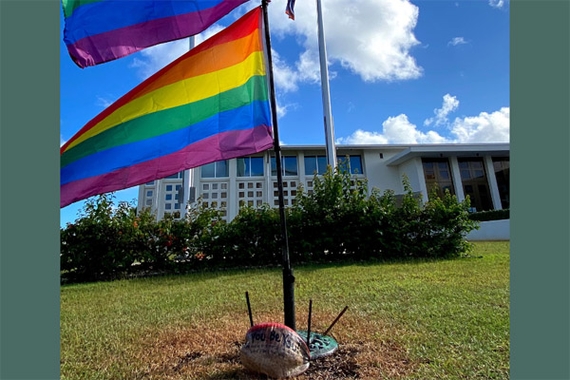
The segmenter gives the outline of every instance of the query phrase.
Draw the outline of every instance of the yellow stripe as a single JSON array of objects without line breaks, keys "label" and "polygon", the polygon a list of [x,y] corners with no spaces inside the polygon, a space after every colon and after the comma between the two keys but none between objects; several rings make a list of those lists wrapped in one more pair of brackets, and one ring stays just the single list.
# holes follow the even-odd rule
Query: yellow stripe
[{"label": "yellow stripe", "polygon": [[[256,28],[252,33],[242,38],[218,45],[197,53],[180,62],[165,74],[155,80],[136,97],[142,96],[148,92],[154,91],[161,87],[171,84],[179,80],[206,74],[240,63],[249,54],[254,51],[262,51],[260,31]],[[212,54],[215,54],[215,59],[212,59]]]},{"label": "yellow stripe", "polygon": [[242,62],[238,64],[215,72],[186,79],[161,88],[134,100],[116,110],[103,120],[70,144],[67,149],[71,148],[92,137],[104,131],[120,124],[151,113],[195,102],[207,98],[243,85],[250,78],[255,75],[265,75],[265,69],[263,53],[258,51],[253,53]]}]

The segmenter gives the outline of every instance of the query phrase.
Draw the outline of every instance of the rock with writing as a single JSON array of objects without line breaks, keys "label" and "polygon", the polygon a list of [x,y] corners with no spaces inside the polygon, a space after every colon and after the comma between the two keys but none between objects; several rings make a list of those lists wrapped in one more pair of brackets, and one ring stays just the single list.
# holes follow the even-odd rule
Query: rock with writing
[{"label": "rock with writing", "polygon": [[265,323],[255,325],[248,330],[246,334],[246,340],[244,344],[241,348],[240,355],[241,361],[245,367],[255,372],[262,373],[270,377],[280,379],[299,375],[308,369],[310,360],[310,351],[305,341],[301,338],[297,332],[282,324],[276,323]]}]

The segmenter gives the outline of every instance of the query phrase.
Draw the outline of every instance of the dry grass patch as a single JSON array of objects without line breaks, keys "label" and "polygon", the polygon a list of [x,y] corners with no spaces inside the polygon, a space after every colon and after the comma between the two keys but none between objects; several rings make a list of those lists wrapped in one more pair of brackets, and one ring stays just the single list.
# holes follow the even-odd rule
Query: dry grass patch
[{"label": "dry grass patch", "polygon": [[[146,337],[140,346],[141,350],[135,354],[137,362],[148,363],[148,368],[137,373],[137,378],[169,380],[212,379],[266,379],[266,376],[249,372],[240,362],[239,351],[249,325],[228,316],[223,319],[200,326],[190,326],[173,330],[164,331],[156,337]],[[383,334],[378,331],[379,323],[359,319],[353,316],[349,316],[347,312],[334,328],[331,333],[339,343],[339,349],[334,354],[312,361],[308,371],[292,379],[376,379],[384,377],[395,379],[409,375],[417,364],[413,363],[406,354],[406,350],[386,335],[383,339],[379,339]],[[281,319],[281,315],[264,315],[263,321],[273,321]],[[336,315],[329,314],[319,319],[327,319],[330,324]],[[350,336],[357,338],[352,340],[345,340]]]}]

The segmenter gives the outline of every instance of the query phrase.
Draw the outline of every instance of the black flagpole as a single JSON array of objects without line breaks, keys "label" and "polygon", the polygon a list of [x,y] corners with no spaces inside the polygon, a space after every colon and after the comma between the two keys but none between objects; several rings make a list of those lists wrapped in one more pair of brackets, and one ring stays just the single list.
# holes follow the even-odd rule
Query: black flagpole
[{"label": "black flagpole", "polygon": [[295,279],[290,263],[288,238],[285,213],[281,158],[281,151],[279,141],[275,94],[273,72],[270,35],[267,8],[269,0],[262,0],[262,6],[264,22],[264,26],[269,73],[270,99],[272,111],[272,119],[274,135],[274,147],[276,164],[278,189],[279,209],[281,224],[283,267],[283,285],[284,307],[284,324],[296,331],[295,319],[294,283]]}]

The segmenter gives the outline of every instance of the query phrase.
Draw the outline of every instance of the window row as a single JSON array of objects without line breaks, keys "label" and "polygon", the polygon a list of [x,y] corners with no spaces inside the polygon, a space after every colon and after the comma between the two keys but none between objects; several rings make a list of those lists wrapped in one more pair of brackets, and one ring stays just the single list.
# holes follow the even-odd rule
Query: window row
[{"label": "window row", "polygon": [[[260,177],[265,175],[265,169],[263,157],[243,157],[236,160],[238,177]],[[304,156],[304,174],[308,176],[325,174],[328,166],[326,156],[322,155]],[[225,160],[201,166],[201,178],[224,178],[229,177],[229,167],[228,160]],[[363,174],[361,155],[351,155],[337,159],[341,170],[346,170],[353,174]],[[297,156],[283,156],[281,162],[282,176],[298,176],[298,164]],[[271,157],[271,175],[276,177],[277,173],[276,161],[275,157]]]},{"label": "window row", "polygon": [[[471,206],[474,211],[492,210],[493,207],[488,178],[482,158],[459,158],[458,162],[460,177],[464,195],[469,197]],[[455,194],[455,189],[453,183],[451,168],[447,159],[422,159],[424,175],[428,192],[434,191],[441,197],[447,190],[451,194]],[[509,197],[510,186],[509,175],[509,167],[510,165],[509,158],[493,158],[494,173],[501,201],[501,205],[504,210],[510,207]]]}]

